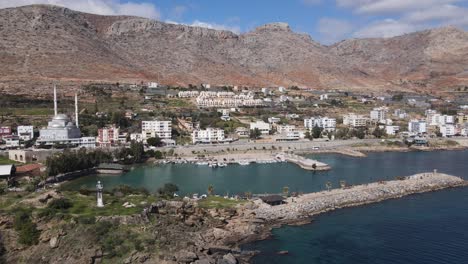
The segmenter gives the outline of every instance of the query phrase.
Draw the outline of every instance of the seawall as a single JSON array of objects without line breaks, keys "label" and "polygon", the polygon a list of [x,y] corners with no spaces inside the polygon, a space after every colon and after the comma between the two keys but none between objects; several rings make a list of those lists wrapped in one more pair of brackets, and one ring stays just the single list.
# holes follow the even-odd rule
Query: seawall
[{"label": "seawall", "polygon": [[306,194],[299,197],[292,197],[287,199],[285,204],[277,206],[270,206],[263,203],[257,202],[258,207],[254,210],[256,217],[269,221],[293,221],[340,208],[349,207],[378,202],[384,200],[398,198],[409,195],[419,193],[428,192],[441,189],[466,185],[466,182],[461,178],[445,174],[437,173],[423,173],[405,177],[400,180],[386,181],[331,190],[314,193]]}]

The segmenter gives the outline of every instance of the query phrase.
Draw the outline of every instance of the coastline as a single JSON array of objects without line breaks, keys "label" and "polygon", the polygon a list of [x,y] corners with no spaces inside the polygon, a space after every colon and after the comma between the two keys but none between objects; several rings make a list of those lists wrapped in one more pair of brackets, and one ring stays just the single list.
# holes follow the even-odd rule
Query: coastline
[{"label": "coastline", "polygon": [[[270,238],[272,229],[280,227],[284,225],[303,225],[311,223],[313,221],[312,217],[321,214],[338,209],[352,207],[356,207],[392,199],[396,199],[416,194],[431,192],[449,188],[454,188],[468,186],[468,182],[458,177],[434,172],[418,174],[391,181],[373,183],[338,189],[307,194],[297,197],[289,197],[285,205],[271,206],[267,205],[258,200],[254,201],[250,204],[245,205],[238,209],[239,216],[230,220],[224,227],[222,231],[218,230],[216,231],[223,234],[222,246],[228,246],[236,248],[248,243],[264,240]],[[256,254],[246,254],[246,256],[239,255],[243,263],[249,263],[249,260]]]}]

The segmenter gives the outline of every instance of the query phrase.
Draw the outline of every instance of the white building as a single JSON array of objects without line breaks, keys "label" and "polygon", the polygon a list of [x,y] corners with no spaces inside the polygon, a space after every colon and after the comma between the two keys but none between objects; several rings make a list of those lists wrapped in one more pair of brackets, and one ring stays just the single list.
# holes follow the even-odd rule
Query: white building
[{"label": "white building", "polygon": [[357,115],[353,113],[350,113],[350,114],[343,116],[343,124],[348,126],[356,128],[359,127],[366,127],[369,120],[368,118],[363,116],[364,115]]},{"label": "white building", "polygon": [[131,133],[130,136],[130,140],[133,141],[139,142],[143,142],[143,138],[142,133]]},{"label": "white building", "polygon": [[386,127],[385,125],[385,130],[387,135],[395,135],[400,131],[400,127],[398,126],[387,125]]},{"label": "white building", "polygon": [[253,130],[258,129],[261,133],[262,134],[267,135],[270,133],[271,129],[271,124],[267,123],[263,121],[258,121],[254,122],[251,122],[250,125],[250,130]]},{"label": "white building", "polygon": [[225,136],[224,131],[223,129],[213,128],[208,128],[204,130],[194,130],[192,133],[192,140],[193,144],[202,143],[206,144],[209,143],[217,143],[224,142],[225,140]]},{"label": "white building", "polygon": [[158,88],[159,84],[155,82],[148,82],[147,84],[148,88]]},{"label": "white building", "polygon": [[75,97],[75,122],[72,122],[68,116],[64,114],[58,114],[57,101],[57,96],[56,87],[54,86],[54,115],[53,119],[49,122],[47,127],[40,129],[40,135],[36,142],[36,145],[52,146],[57,144],[60,145],[68,145],[80,147],[94,148],[96,145],[96,137],[81,137],[81,132],[79,128],[78,119],[78,99],[76,94]]},{"label": "white building", "polygon": [[335,131],[336,127],[336,120],[335,118],[323,117],[312,117],[308,119],[304,119],[304,126],[307,130],[311,130],[316,126],[326,131],[331,132]]},{"label": "white building", "polygon": [[278,125],[277,127],[276,125],[277,132],[281,134],[282,133],[284,133],[296,131],[296,126],[294,125]]},{"label": "white building", "polygon": [[328,100],[329,97],[328,94],[321,94],[320,96],[320,100],[324,101],[322,100]]},{"label": "white building", "polygon": [[455,126],[454,125],[446,124],[448,125],[443,125],[439,127],[441,133],[443,137],[450,137],[455,135],[456,134],[455,130]]},{"label": "white building", "polygon": [[279,88],[278,86],[278,91],[282,93],[285,93],[286,92],[286,88],[281,86]]},{"label": "white building", "polygon": [[199,91],[181,91],[178,93],[178,97],[183,98],[195,98],[195,97],[199,96]]},{"label": "white building", "polygon": [[170,121],[162,121],[155,120],[151,121],[142,121],[142,136],[143,140],[147,140],[148,138],[152,138],[157,136],[162,139],[171,139],[172,135],[172,122]]},{"label": "white building", "polygon": [[410,120],[410,122],[408,124],[408,131],[411,133],[418,134],[422,134],[427,133],[427,123],[425,122],[427,121],[414,119],[415,120]]},{"label": "white building", "polygon": [[275,117],[270,117],[269,116],[268,121],[270,124],[275,124],[280,122],[281,120],[281,118]]},{"label": "white building", "polygon": [[385,122],[388,110],[388,108],[384,107],[380,107],[378,108],[374,108],[370,113],[370,119],[373,121],[381,122],[383,123]]},{"label": "white building", "polygon": [[20,139],[24,141],[28,141],[34,138],[34,127],[32,126],[18,126],[17,128],[17,132]]}]

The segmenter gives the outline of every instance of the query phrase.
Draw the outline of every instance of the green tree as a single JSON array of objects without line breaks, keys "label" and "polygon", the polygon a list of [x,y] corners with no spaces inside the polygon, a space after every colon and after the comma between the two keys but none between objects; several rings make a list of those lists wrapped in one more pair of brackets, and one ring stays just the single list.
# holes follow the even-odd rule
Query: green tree
[{"label": "green tree", "polygon": [[381,138],[386,136],[386,132],[384,128],[380,128],[377,126],[374,130],[372,134],[377,138]]},{"label": "green tree", "polygon": [[156,147],[161,147],[162,145],[162,141],[158,135],[154,136],[156,137],[148,138],[147,141],[148,145]]},{"label": "green tree", "polygon": [[323,130],[323,128],[321,128],[316,125],[317,126],[314,126],[312,130],[312,134],[313,138],[320,138],[321,134]]},{"label": "green tree", "polygon": [[311,140],[313,139],[312,134],[311,135],[310,131],[306,131],[305,134],[305,138]]},{"label": "green tree", "polygon": [[289,194],[289,188],[290,187],[287,186],[283,187],[282,191],[283,195],[287,197]]},{"label": "green tree", "polygon": [[173,197],[173,196],[179,189],[177,185],[171,183],[167,183],[162,187],[157,189],[157,194],[161,196],[168,197]]},{"label": "green tree", "polygon": [[154,158],[157,159],[163,159],[164,157],[162,152],[158,150],[159,151],[155,151],[154,154]]},{"label": "green tree", "polygon": [[133,162],[137,163],[142,161],[143,160],[144,152],[144,148],[143,143],[135,141],[132,141],[130,145],[130,151],[131,155],[133,158]]},{"label": "green tree", "polygon": [[250,130],[250,138],[252,139],[256,139],[260,138],[261,134],[260,130],[257,128]]}]

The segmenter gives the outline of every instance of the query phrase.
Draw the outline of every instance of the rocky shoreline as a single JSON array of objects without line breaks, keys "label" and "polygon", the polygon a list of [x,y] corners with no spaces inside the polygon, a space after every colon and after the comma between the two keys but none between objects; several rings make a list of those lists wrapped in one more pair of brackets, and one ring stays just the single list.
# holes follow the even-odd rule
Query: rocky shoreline
[{"label": "rocky shoreline", "polygon": [[[301,225],[310,223],[312,216],[341,208],[358,206],[406,196],[421,193],[456,187],[466,186],[467,182],[458,177],[433,172],[435,173],[424,173],[406,177],[401,177],[393,181],[386,181],[337,189],[333,190],[307,194],[297,197],[291,197],[286,200],[286,204],[275,206],[271,206],[256,200],[237,209],[237,215],[229,219],[225,226],[217,228],[206,233],[206,238],[224,247],[239,247],[243,244],[269,238],[272,229],[285,225]],[[235,254],[241,263],[248,263],[253,253]]]}]

